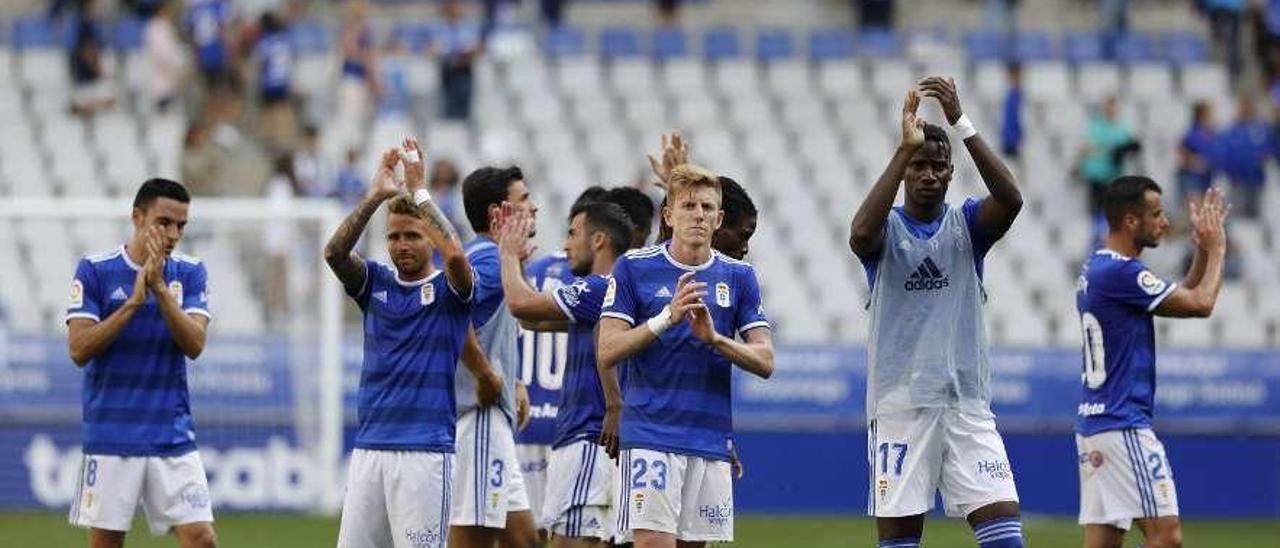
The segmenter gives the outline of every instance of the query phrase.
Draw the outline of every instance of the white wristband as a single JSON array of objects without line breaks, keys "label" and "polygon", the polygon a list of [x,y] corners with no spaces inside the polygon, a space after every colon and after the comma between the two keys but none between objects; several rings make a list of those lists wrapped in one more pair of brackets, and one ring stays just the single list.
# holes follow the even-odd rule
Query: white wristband
[{"label": "white wristband", "polygon": [[413,193],[413,200],[415,204],[420,207],[424,204],[432,201],[432,198],[428,190],[420,188]]},{"label": "white wristband", "polygon": [[949,133],[954,136],[958,137],[962,140],[968,139],[978,133],[972,122],[966,114],[962,114],[960,118],[949,128]]},{"label": "white wristband", "polygon": [[646,326],[655,336],[659,336],[669,328],[672,324],[672,314],[669,306],[664,308],[658,315],[653,317],[646,321]]}]

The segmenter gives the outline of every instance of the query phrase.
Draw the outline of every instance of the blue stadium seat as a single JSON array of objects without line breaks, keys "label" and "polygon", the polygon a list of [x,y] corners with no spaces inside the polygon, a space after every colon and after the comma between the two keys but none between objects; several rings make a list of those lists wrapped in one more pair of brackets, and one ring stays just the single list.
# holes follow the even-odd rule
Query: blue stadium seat
[{"label": "blue stadium seat", "polygon": [[1209,60],[1209,47],[1199,35],[1188,32],[1173,32],[1165,35],[1164,51],[1168,61],[1178,65],[1199,64]]},{"label": "blue stadium seat", "polygon": [[857,51],[864,56],[874,58],[896,58],[901,56],[903,51],[903,45],[901,37],[896,34],[891,30],[883,29],[871,29],[860,33],[857,37]]},{"label": "blue stadium seat", "polygon": [[976,62],[1005,60],[1007,56],[1006,41],[1005,33],[982,29],[969,32],[964,37],[964,43],[967,54],[970,60]]},{"label": "blue stadium seat", "polygon": [[116,48],[128,51],[135,51],[141,48],[143,40],[143,34],[145,26],[145,22],[141,19],[136,17],[122,17],[113,25],[107,27],[107,32],[112,35],[112,42]]},{"label": "blue stadium seat", "polygon": [[1148,33],[1138,32],[1129,32],[1119,38],[1116,43],[1116,60],[1129,63],[1148,62],[1157,61],[1161,59],[1159,43],[1158,38]]},{"label": "blue stadium seat", "polygon": [[1013,46],[1013,57],[1022,62],[1030,62],[1045,61],[1053,59],[1056,53],[1051,36],[1045,31],[1028,31],[1019,33],[1016,37]]},{"label": "blue stadium seat", "polygon": [[544,49],[547,55],[554,57],[580,55],[586,53],[586,40],[583,31],[577,28],[566,26],[561,26],[548,31],[544,41]]},{"label": "blue stadium seat", "polygon": [[420,23],[399,23],[393,27],[391,34],[394,40],[403,40],[411,52],[418,53],[423,52],[431,41],[432,35],[432,28],[428,25]]},{"label": "blue stadium seat", "polygon": [[652,36],[652,45],[653,55],[660,60],[664,60],[683,57],[688,55],[688,35],[683,29],[675,27],[666,27],[655,30]]},{"label": "blue stadium seat", "polygon": [[796,50],[793,36],[789,31],[781,29],[760,30],[756,38],[756,56],[760,61],[769,62],[776,60],[790,58],[796,56]]},{"label": "blue stadium seat", "polygon": [[1077,63],[1096,62],[1104,59],[1103,42],[1099,34],[1090,32],[1067,33],[1063,38],[1062,44],[1063,56],[1068,62]]},{"label": "blue stadium seat", "polygon": [[45,48],[56,47],[67,42],[69,33],[59,31],[62,29],[55,29],[50,20],[43,16],[24,16],[13,20],[13,44],[16,49],[37,48]]},{"label": "blue stadium seat", "polygon": [[729,27],[716,27],[708,30],[703,37],[703,54],[708,61],[717,61],[738,57],[742,55],[742,49],[736,29]]},{"label": "blue stadium seat", "polygon": [[600,37],[600,53],[604,58],[636,57],[642,54],[639,35],[633,27],[608,27],[602,30]]},{"label": "blue stadium seat", "polygon": [[817,30],[809,36],[809,56],[816,61],[838,60],[852,58],[855,54],[856,36],[851,32],[842,28],[837,29]]},{"label": "blue stadium seat", "polygon": [[289,28],[289,40],[299,53],[308,54],[326,53],[331,48],[329,32],[323,23],[315,20],[304,20],[293,23]]}]

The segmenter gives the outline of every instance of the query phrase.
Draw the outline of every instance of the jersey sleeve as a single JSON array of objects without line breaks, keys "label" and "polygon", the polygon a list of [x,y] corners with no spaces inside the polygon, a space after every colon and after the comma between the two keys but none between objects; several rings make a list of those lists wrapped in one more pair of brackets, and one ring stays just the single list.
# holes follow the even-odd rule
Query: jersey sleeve
[{"label": "jersey sleeve", "polygon": [[761,327],[771,327],[764,312],[761,300],[759,284],[753,268],[747,267],[739,275],[739,281],[737,285],[737,305],[734,329],[740,336],[753,329]]},{"label": "jersey sleeve", "polygon": [[477,329],[483,327],[493,315],[502,303],[504,296],[501,284],[500,265],[496,252],[479,252],[469,257],[475,276],[474,286],[472,294],[473,314],[472,322]]},{"label": "jersey sleeve", "polygon": [[638,307],[631,269],[631,260],[625,257],[615,265],[612,277],[608,280],[606,290],[603,296],[600,318],[609,317],[624,321],[633,326],[637,323],[636,319]]},{"label": "jersey sleeve", "polygon": [[556,303],[569,321],[574,323],[593,324],[598,322],[601,314],[602,304],[609,285],[608,279],[598,276],[591,276],[578,279],[570,284],[561,286],[552,292],[552,296]]},{"label": "jersey sleeve", "polygon": [[184,277],[183,290],[183,310],[188,314],[193,314],[203,316],[207,319],[212,320],[212,316],[209,308],[207,282],[207,268],[202,262],[193,266]]},{"label": "jersey sleeve", "polygon": [[968,198],[962,206],[962,211],[973,245],[974,259],[978,261],[982,260],[995,242],[989,236],[978,222],[979,212],[984,202],[991,198]]},{"label": "jersey sleeve", "polygon": [[380,267],[375,261],[366,259],[364,262],[365,274],[364,281],[361,287],[357,289],[354,293],[344,286],[344,291],[346,291],[349,297],[353,299],[362,310],[365,310],[375,281],[374,279],[380,271]]},{"label": "jersey sleeve", "polygon": [[75,275],[71,284],[70,298],[65,320],[78,319],[90,319],[96,321],[101,321],[101,301],[97,273],[89,260],[82,258],[78,263]]},{"label": "jersey sleeve", "polygon": [[1149,270],[1140,261],[1130,261],[1110,275],[1102,287],[1105,296],[1129,306],[1141,308],[1149,312],[1154,310],[1176,289],[1176,283],[1169,282],[1160,278]]}]

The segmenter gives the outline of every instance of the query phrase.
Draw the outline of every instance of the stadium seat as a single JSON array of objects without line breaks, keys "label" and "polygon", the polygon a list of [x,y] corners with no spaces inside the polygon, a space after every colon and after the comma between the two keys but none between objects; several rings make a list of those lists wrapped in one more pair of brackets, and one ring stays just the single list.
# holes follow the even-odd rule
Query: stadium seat
[{"label": "stadium seat", "polygon": [[760,61],[768,63],[792,58],[796,55],[794,38],[791,32],[781,29],[769,29],[760,31],[757,35],[755,48],[756,56]]},{"label": "stadium seat", "polygon": [[863,77],[861,69],[857,63],[847,61],[843,62],[829,62],[819,65],[818,72],[818,80],[820,89],[831,99],[838,102],[845,101],[854,101],[863,90]]},{"label": "stadium seat", "polygon": [[749,134],[755,132],[776,130],[776,122],[773,112],[773,107],[766,99],[757,95],[747,95],[731,99],[728,103],[729,122],[737,129]]},{"label": "stadium seat", "polygon": [[878,98],[898,103],[902,101],[907,90],[914,87],[917,79],[910,66],[902,62],[871,62],[869,76],[871,89]]},{"label": "stadium seat", "polygon": [[1209,61],[1209,49],[1203,38],[1199,35],[1187,32],[1174,32],[1164,35],[1164,50],[1166,58],[1169,62],[1180,66],[1202,64]]},{"label": "stadium seat", "polygon": [[688,56],[688,40],[687,33],[682,29],[674,27],[664,27],[655,30],[652,37],[653,45],[653,54],[655,58],[662,61]]},{"label": "stadium seat", "polygon": [[553,58],[565,56],[579,56],[586,53],[586,42],[585,33],[580,29],[573,27],[561,26],[550,29],[544,38],[543,47],[546,54]]},{"label": "stadium seat", "polygon": [[1062,40],[1062,50],[1064,59],[1073,64],[1097,62],[1105,60],[1102,36],[1094,32],[1073,32],[1065,34]]},{"label": "stadium seat", "polygon": [[764,80],[770,92],[776,97],[782,99],[796,99],[813,100],[814,84],[809,64],[802,59],[794,58],[773,62],[765,67],[765,76]]},{"label": "stadium seat", "polygon": [[1120,62],[1127,63],[1147,63],[1159,61],[1163,61],[1161,54],[1161,45],[1158,38],[1154,35],[1139,31],[1131,31],[1117,38],[1115,49],[1115,59]]},{"label": "stadium seat", "polygon": [[641,43],[639,35],[635,29],[630,27],[607,27],[601,31],[600,40],[600,55],[605,59],[609,60],[627,57],[638,57],[642,55]]},{"label": "stadium seat", "polygon": [[964,34],[964,44],[969,60],[975,63],[1006,60],[1010,55],[1006,33],[981,29]]},{"label": "stadium seat", "polygon": [[[1200,99],[1204,100],[1222,98],[1231,96],[1230,80],[1225,67],[1217,64],[1194,64],[1182,66],[1181,74],[1181,88],[1183,96],[1192,99]],[[1227,119],[1224,113],[1218,112],[1219,120]]]},{"label": "stadium seat", "polygon": [[836,29],[832,30],[818,30],[809,35],[809,55],[812,60],[820,62],[838,61],[851,59],[855,54],[856,36],[849,31],[844,29]]},{"label": "stadium seat", "polygon": [[1072,88],[1069,73],[1066,66],[1059,62],[1033,63],[1024,67],[1023,72],[1024,85],[1028,98],[1037,101],[1060,101],[1069,97]]},{"label": "stadium seat", "polygon": [[901,57],[904,51],[904,46],[902,38],[891,30],[881,29],[869,29],[857,35],[857,53],[867,59],[889,59]]},{"label": "stadium seat", "polygon": [[1005,64],[996,62],[984,62],[975,64],[972,81],[972,88],[980,99],[994,102],[1003,100],[1008,87]]},{"label": "stadium seat", "polygon": [[1080,97],[1089,102],[1095,103],[1100,102],[1104,99],[1116,95],[1121,89],[1121,78],[1119,67],[1113,63],[1084,63],[1077,67],[1077,84],[1076,88]]},{"label": "stadium seat", "polygon": [[[629,124],[634,127],[643,127],[649,124],[658,125],[661,132],[669,131],[665,128],[670,120],[670,112],[663,101],[655,97],[643,97],[637,96],[625,100],[623,104],[624,117]],[[655,138],[653,141],[645,141],[644,146],[655,146],[660,142]]]},{"label": "stadium seat", "polygon": [[705,66],[698,60],[691,58],[670,60],[663,65],[663,78],[668,92],[674,96],[679,96],[691,94],[705,94],[707,87],[707,72]]},{"label": "stadium seat", "polygon": [[588,57],[574,57],[570,58],[561,58],[556,71],[558,78],[558,88],[572,99],[598,96],[604,85],[604,77],[601,66],[595,59]]},{"label": "stadium seat", "polygon": [[1050,61],[1056,57],[1056,52],[1054,48],[1052,39],[1047,32],[1039,31],[1025,31],[1017,34],[1012,45],[1013,57],[1021,63]]},{"label": "stadium seat", "polygon": [[618,97],[625,98],[650,95],[660,89],[655,70],[652,63],[644,59],[616,59],[609,66],[609,78],[613,94]]},{"label": "stadium seat", "polygon": [[392,29],[390,34],[393,41],[403,41],[412,53],[421,53],[425,51],[432,40],[433,29],[429,25],[418,23],[405,23],[401,22],[396,24]]},{"label": "stadium seat", "polygon": [[703,36],[703,55],[708,61],[717,62],[742,56],[742,49],[736,29],[728,27],[714,27],[706,31]]},{"label": "stadium seat", "polygon": [[1131,65],[1127,74],[1127,80],[1123,87],[1128,97],[1149,100],[1159,100],[1171,97],[1177,93],[1171,69],[1167,64],[1159,63],[1141,63]]},{"label": "stadium seat", "polygon": [[68,43],[69,32],[65,32],[66,29],[55,29],[50,19],[42,14],[19,17],[13,21],[12,34],[11,38],[14,47],[19,50],[44,49],[59,49]]},{"label": "stadium seat", "polygon": [[21,50],[19,59],[18,70],[19,81],[22,86],[37,93],[59,94],[64,98],[68,96],[70,88],[70,79],[64,53],[58,50],[48,49]]},{"label": "stadium seat", "polygon": [[714,78],[718,88],[723,95],[730,98],[747,96],[756,97],[760,95],[759,84],[760,79],[758,66],[755,62],[745,59],[733,59],[720,62],[713,67]]}]

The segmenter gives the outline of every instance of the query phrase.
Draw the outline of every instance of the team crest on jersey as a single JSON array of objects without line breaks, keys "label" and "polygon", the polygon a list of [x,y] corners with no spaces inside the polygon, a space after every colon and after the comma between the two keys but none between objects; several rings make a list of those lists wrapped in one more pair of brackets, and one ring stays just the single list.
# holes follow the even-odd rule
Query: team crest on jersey
[{"label": "team crest on jersey", "polygon": [[181,282],[175,279],[168,284],[168,289],[171,296],[176,300],[179,307],[183,306],[183,286]]},{"label": "team crest on jersey", "polygon": [[606,292],[603,298],[602,305],[604,307],[608,307],[614,305],[616,294],[616,280],[612,278],[609,278]]},{"label": "team crest on jersey", "polygon": [[82,282],[77,279],[73,279],[70,294],[70,308],[79,308],[83,306],[83,296],[84,290]]},{"label": "team crest on jersey", "polygon": [[420,295],[420,301],[421,305],[426,306],[432,304],[435,299],[435,288],[433,284],[428,283],[421,286]]},{"label": "team crest on jersey", "polygon": [[1165,290],[1166,286],[1165,282],[1148,270],[1144,270],[1137,276],[1137,282],[1140,288],[1148,294],[1153,296],[1161,294]]},{"label": "team crest on jersey", "polygon": [[730,305],[730,293],[728,284],[724,282],[718,282],[715,288],[716,298],[716,303],[723,308],[728,308]]}]

